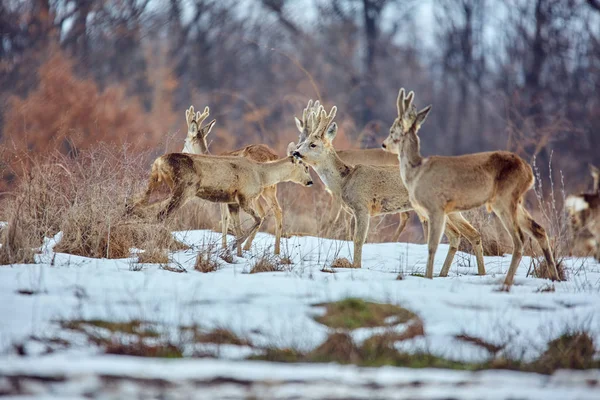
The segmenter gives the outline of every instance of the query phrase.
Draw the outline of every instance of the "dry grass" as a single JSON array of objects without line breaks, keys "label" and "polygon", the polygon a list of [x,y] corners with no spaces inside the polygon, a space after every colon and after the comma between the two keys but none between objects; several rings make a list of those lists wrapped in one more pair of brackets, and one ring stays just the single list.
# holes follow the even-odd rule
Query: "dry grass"
[{"label": "dry grass", "polygon": [[150,158],[148,154],[131,155],[127,147],[113,147],[100,144],[94,150],[82,152],[71,158],[55,152],[43,158],[31,158],[24,155],[20,162],[24,175],[20,177],[11,197],[4,201],[5,213],[11,221],[9,232],[4,238],[8,245],[3,252],[12,254],[8,258],[15,259],[15,254],[24,254],[41,245],[44,237],[51,237],[59,231],[63,233],[62,240],[55,246],[55,251],[96,258],[129,258],[131,248],[155,251],[178,250],[186,247],[172,239],[170,223],[160,224],[151,219],[145,220],[128,219],[124,217],[125,205],[129,198],[143,187],[146,179],[147,171],[144,165],[148,165]]},{"label": "dry grass", "polygon": [[335,258],[330,267],[331,268],[354,268],[352,263],[346,258]]},{"label": "dry grass", "polygon": [[194,266],[194,270],[204,273],[214,272],[217,271],[220,267],[218,263],[217,258],[218,257],[213,248],[209,247],[210,248],[198,252]]},{"label": "dry grass", "polygon": [[339,301],[330,303],[316,304],[315,306],[326,307],[326,313],[322,316],[315,317],[316,321],[331,328],[354,329],[366,327],[392,326],[400,323],[404,323],[417,318],[415,314],[404,308],[395,305],[369,302],[356,298],[350,298]]},{"label": "dry grass", "polygon": [[167,252],[161,249],[155,249],[153,250],[148,250],[142,253],[138,253],[138,263],[149,264],[169,264],[169,256]]},{"label": "dry grass", "polygon": [[208,332],[202,333],[196,331],[194,334],[194,341],[200,343],[209,343],[223,345],[223,344],[243,346],[251,346],[251,343],[247,340],[241,338],[230,330],[223,328],[217,328]]},{"label": "dry grass", "polygon": [[285,267],[280,261],[279,257],[275,255],[271,254],[267,251],[260,255],[260,256],[256,258],[250,271],[249,274],[268,272],[281,272],[285,271]]}]

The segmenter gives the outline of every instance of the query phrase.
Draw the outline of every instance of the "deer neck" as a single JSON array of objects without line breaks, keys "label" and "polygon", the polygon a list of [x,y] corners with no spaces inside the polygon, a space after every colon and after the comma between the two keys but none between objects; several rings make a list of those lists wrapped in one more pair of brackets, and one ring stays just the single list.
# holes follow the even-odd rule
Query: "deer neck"
[{"label": "deer neck", "polygon": [[313,168],[327,188],[334,193],[341,193],[342,187],[346,177],[349,175],[353,168],[352,166],[346,164],[342,161],[334,150],[330,150],[324,162],[320,163],[317,165],[313,165]]},{"label": "deer neck", "polygon": [[260,166],[258,168],[261,179],[261,183],[262,187],[266,187],[274,185],[281,182],[286,182],[291,180],[295,166],[292,161],[290,156],[274,161],[262,163],[256,163]]},{"label": "deer neck", "polygon": [[404,142],[398,154],[400,165],[402,178],[405,184],[415,176],[419,168],[423,162],[423,158],[420,153],[420,146],[418,138],[414,132],[410,132],[408,137]]},{"label": "deer neck", "polygon": [[182,153],[202,155],[208,155],[210,154],[205,140],[197,140],[189,139],[186,139]]}]

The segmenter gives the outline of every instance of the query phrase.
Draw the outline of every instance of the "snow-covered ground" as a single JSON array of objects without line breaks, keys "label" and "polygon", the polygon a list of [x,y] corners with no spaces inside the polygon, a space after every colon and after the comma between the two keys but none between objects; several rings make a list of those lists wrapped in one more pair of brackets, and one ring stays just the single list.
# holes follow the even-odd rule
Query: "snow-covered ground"
[{"label": "snow-covered ground", "polygon": [[[284,272],[247,273],[262,254],[271,250],[273,236],[260,232],[251,251],[229,264],[219,260],[222,267],[217,272],[201,273],[193,269],[197,249],[172,253],[172,264],[184,267],[189,273],[174,273],[149,263],[137,272],[135,259],[103,260],[53,253],[52,246],[56,238],[47,242],[35,265],[0,266],[0,394],[5,383],[1,377],[33,370],[42,375],[55,374],[66,376],[85,371],[101,375],[119,375],[140,374],[147,379],[204,377],[258,380],[284,375],[304,380],[315,378],[315,387],[334,390],[328,382],[342,380],[339,398],[353,398],[342,391],[358,394],[361,382],[372,382],[371,388],[391,382],[398,395],[398,387],[416,381],[436,381],[429,391],[419,392],[417,385],[403,391],[407,398],[437,398],[441,392],[462,393],[455,398],[588,398],[590,378],[566,371],[551,378],[528,374],[491,372],[483,373],[385,368],[374,370],[326,365],[281,366],[260,362],[238,361],[256,350],[223,346],[217,353],[221,360],[189,360],[171,361],[103,356],[79,334],[63,329],[57,321],[73,319],[123,321],[137,319],[154,323],[168,335],[175,335],[180,326],[198,325],[204,328],[226,328],[249,340],[256,346],[291,347],[306,351],[315,348],[326,339],[329,329],[312,318],[324,311],[313,304],[355,297],[400,305],[416,313],[424,322],[425,336],[400,342],[396,346],[405,351],[425,351],[447,358],[464,361],[484,361],[490,354],[481,348],[455,338],[461,334],[477,337],[494,344],[507,345],[503,351],[510,357],[531,360],[544,351],[549,341],[570,330],[586,330],[600,344],[600,265],[591,259],[566,259],[569,281],[556,283],[525,276],[531,259],[524,257],[510,293],[498,292],[510,262],[510,257],[486,257],[487,276],[478,277],[474,257],[459,252],[448,277],[429,280],[416,275],[424,273],[427,254],[426,246],[402,243],[368,244],[363,248],[363,269],[337,269],[335,273],[321,272],[336,257],[351,257],[353,243],[310,237],[294,237],[282,240],[282,252],[294,261]],[[220,243],[220,234],[208,231],[176,232],[177,239],[194,246]],[[46,348],[30,337],[68,339],[74,345],[50,355],[43,355]],[[364,329],[352,332],[358,344],[378,329]],[[440,270],[448,246],[441,244],[436,257],[436,274]],[[14,356],[14,344],[23,344],[28,357]],[[458,382],[471,381],[479,390],[460,390]],[[277,387],[284,393],[295,390],[291,384]],[[600,380],[596,370],[595,382]]]}]

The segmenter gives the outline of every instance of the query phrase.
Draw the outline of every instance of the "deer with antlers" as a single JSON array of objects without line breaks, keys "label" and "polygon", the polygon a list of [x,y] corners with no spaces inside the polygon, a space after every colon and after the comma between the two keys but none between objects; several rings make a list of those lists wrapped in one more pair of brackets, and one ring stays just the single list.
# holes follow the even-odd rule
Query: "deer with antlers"
[{"label": "deer with antlers", "polygon": [[[188,131],[182,153],[193,154],[210,154],[206,138],[212,128],[213,121],[205,127],[201,126],[202,122],[209,116],[209,107],[205,107],[204,113],[194,112],[194,107],[192,106],[185,112]],[[280,254],[280,246],[283,224],[283,212],[277,198],[277,185],[265,187],[259,197],[266,203],[266,210],[259,199],[256,200],[254,206],[259,215],[264,218],[268,213],[268,211],[273,211],[275,222],[275,237],[274,254]],[[257,162],[268,162],[277,160],[279,157],[275,151],[268,146],[263,144],[250,145],[240,149],[228,152],[222,153],[221,156],[231,156],[244,157]],[[222,247],[227,249],[227,237],[229,225],[230,215],[227,204],[221,204],[220,206],[222,237]],[[249,250],[258,230],[251,234],[243,245],[243,250]]]},{"label": "deer with antlers", "polygon": [[[241,243],[250,237],[255,235],[265,218],[256,209],[256,202],[265,189],[281,182],[293,182],[307,186],[312,186],[313,182],[307,165],[291,156],[291,152],[297,147],[293,142],[288,145],[288,156],[271,162],[260,163],[244,157],[199,155],[178,153],[170,153],[157,158],[153,163],[148,185],[144,195],[127,209],[129,214],[148,207],[151,194],[164,182],[170,189],[170,195],[165,205],[158,215],[159,220],[163,220],[194,196],[212,202],[226,204],[233,220],[236,238],[235,245],[238,257],[242,255]],[[240,209],[249,214],[254,220],[254,224],[245,234],[242,232],[239,214]],[[201,122],[196,120],[196,125],[201,127]]]},{"label": "deer with antlers", "polygon": [[420,153],[420,143],[417,133],[430,111],[431,105],[418,112],[412,103],[415,94],[411,92],[405,97],[405,91],[401,88],[397,101],[398,116],[390,128],[390,133],[382,145],[385,150],[397,154],[400,161],[400,176],[408,191],[413,207],[427,218],[429,224],[428,235],[428,248],[429,252],[426,271],[426,278],[432,278],[435,253],[447,220],[459,212],[485,205],[497,215],[511,236],[514,248],[510,266],[504,282],[504,289],[508,290],[511,286],[523,252],[524,232],[534,238],[542,249],[553,281],[559,279],[557,270],[545,230],[532,218],[523,205],[523,196],[534,185],[534,178],[531,166],[514,153],[499,151],[444,157],[440,156],[422,157]]},{"label": "deer with antlers", "polygon": [[570,217],[571,223],[571,227],[574,239],[574,245],[578,247],[583,247],[588,254],[594,254],[595,258],[600,262],[600,169],[590,164],[590,170],[593,180],[593,188],[592,192],[575,195],[569,195],[565,202],[565,207]]},{"label": "deer with antlers", "polygon": [[[336,150],[337,156],[344,162],[350,165],[363,164],[376,166],[391,165],[398,166],[398,160],[396,156],[380,149],[352,149],[348,150]],[[314,101],[310,100],[307,106],[303,111],[301,119],[294,117],[299,134],[298,142],[299,144],[305,141],[314,129],[310,124],[309,117],[312,113],[317,113],[320,107],[320,100]],[[332,198],[330,210],[330,214],[325,225],[329,229],[336,224],[344,210],[342,199],[325,187]],[[397,242],[406,225],[409,217],[409,212],[399,212],[399,224],[394,234],[394,238]],[[351,234],[350,223],[353,221],[346,221],[346,231],[350,240]]]},{"label": "deer with antlers", "polygon": [[[317,111],[309,113],[308,120],[309,134],[292,154],[313,167],[330,192],[342,201],[344,208],[353,215],[355,223],[353,268],[361,268],[362,248],[365,241],[371,216],[409,211],[413,209],[409,199],[409,194],[399,175],[397,166],[375,166],[358,164],[352,165],[345,163],[337,154],[332,144],[337,132],[337,125],[333,120],[337,110],[335,105],[328,115],[321,105]],[[440,275],[446,276],[459,245],[461,233],[469,240],[476,252],[478,268],[478,273],[484,276],[485,272],[480,234],[458,213],[452,216],[446,230],[450,243],[450,248]]]}]

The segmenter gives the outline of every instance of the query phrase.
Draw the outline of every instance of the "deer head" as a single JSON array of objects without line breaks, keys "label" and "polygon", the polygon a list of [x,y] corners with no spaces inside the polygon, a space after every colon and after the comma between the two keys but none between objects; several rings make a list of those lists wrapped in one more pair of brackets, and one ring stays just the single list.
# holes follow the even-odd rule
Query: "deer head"
[{"label": "deer head", "polygon": [[182,152],[192,154],[208,154],[208,148],[206,138],[215,124],[216,120],[214,119],[207,124],[206,126],[202,127],[202,123],[209,115],[209,107],[206,106],[202,114],[199,112],[194,113],[194,107],[192,105],[186,112],[186,120],[188,128],[188,132]]},{"label": "deer head", "polygon": [[304,142],[300,143],[298,147],[294,152],[294,156],[301,159],[310,165],[316,165],[322,162],[328,157],[329,153],[335,151],[333,147],[332,142],[337,133],[337,124],[332,122],[335,117],[337,109],[334,105],[328,115],[322,105],[315,111],[308,114],[308,126],[312,129]]},{"label": "deer head", "polygon": [[300,144],[305,141],[310,134],[315,128],[309,118],[311,114],[317,113],[321,106],[318,100],[313,103],[312,99],[308,102],[307,106],[303,111],[301,120],[296,117],[294,117],[297,129],[299,130],[299,134],[298,143]]},{"label": "deer head", "polygon": [[294,142],[290,142],[287,149],[287,155],[294,166],[290,181],[300,184],[304,186],[309,187],[313,185],[313,181],[310,173],[309,166],[299,159],[293,156],[297,146]]},{"label": "deer head", "polygon": [[385,150],[398,155],[409,139],[415,141],[418,149],[419,140],[417,133],[431,109],[431,104],[418,112],[413,104],[414,94],[412,91],[406,97],[404,88],[401,88],[397,100],[397,107],[398,115],[391,127],[389,135],[383,142],[382,147]]}]

